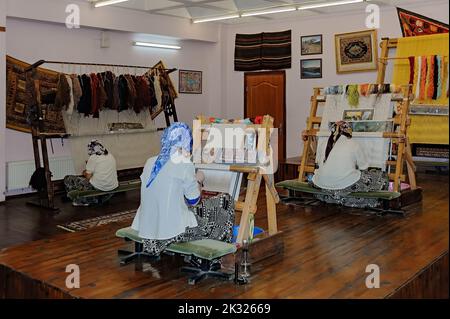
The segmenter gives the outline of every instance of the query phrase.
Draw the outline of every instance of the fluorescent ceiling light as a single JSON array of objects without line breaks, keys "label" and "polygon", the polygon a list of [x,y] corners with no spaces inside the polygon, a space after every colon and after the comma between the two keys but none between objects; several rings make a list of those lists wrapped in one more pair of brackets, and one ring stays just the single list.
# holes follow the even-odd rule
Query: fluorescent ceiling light
[{"label": "fluorescent ceiling light", "polygon": [[319,8],[336,6],[343,5],[360,3],[365,2],[371,0],[342,0],[340,1],[324,2],[301,5],[295,7],[291,6],[287,7],[275,7],[264,10],[250,11],[245,12],[241,14],[237,13],[228,15],[212,17],[196,19],[193,20],[193,23],[199,23],[217,21],[237,18],[271,14],[294,11],[299,10],[306,10]]},{"label": "fluorescent ceiling light", "polygon": [[296,11],[298,9],[294,7],[288,7],[284,8],[280,7],[281,8],[275,8],[266,10],[250,12],[244,13],[240,16],[245,17],[246,17],[262,15],[272,14],[286,12]]},{"label": "fluorescent ceiling light", "polygon": [[241,16],[238,14],[232,14],[230,15],[221,16],[206,18],[199,19],[195,19],[194,18],[193,23],[199,23],[217,21],[231,19],[238,18]]},{"label": "fluorescent ceiling light", "polygon": [[343,5],[350,4],[360,3],[366,1],[364,0],[343,0],[345,1],[341,1],[327,2],[314,4],[306,5],[302,5],[298,7],[298,10],[304,10],[320,8],[326,7]]},{"label": "fluorescent ceiling light", "polygon": [[180,50],[181,48],[181,46],[173,45],[161,44],[137,41],[133,43],[135,47],[136,46],[148,47],[165,49]]},{"label": "fluorescent ceiling light", "polygon": [[97,8],[100,7],[111,5],[115,4],[130,1],[128,0],[104,0],[106,1],[101,1],[95,2],[94,6]]}]

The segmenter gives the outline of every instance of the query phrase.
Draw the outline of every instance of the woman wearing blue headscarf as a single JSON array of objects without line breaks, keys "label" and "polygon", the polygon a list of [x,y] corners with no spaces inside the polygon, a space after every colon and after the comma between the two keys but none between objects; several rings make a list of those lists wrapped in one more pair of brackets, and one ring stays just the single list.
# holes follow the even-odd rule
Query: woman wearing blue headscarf
[{"label": "woman wearing blue headscarf", "polygon": [[183,242],[207,238],[224,241],[231,242],[234,223],[234,202],[229,195],[225,194],[212,198],[201,200],[201,188],[204,177],[200,174],[196,174],[194,165],[191,160],[191,156],[193,140],[190,128],[185,123],[175,123],[164,131],[161,140],[161,151],[159,156],[148,159],[141,177],[141,203],[132,226],[144,240],[144,248],[149,254],[159,255],[166,247],[175,242]]}]

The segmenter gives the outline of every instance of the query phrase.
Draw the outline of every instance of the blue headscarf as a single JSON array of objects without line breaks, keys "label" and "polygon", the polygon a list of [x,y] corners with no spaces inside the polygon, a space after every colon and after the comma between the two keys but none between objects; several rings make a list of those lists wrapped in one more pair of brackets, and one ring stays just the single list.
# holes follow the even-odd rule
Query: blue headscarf
[{"label": "blue headscarf", "polygon": [[171,156],[181,148],[182,149],[190,153],[192,152],[193,140],[192,133],[188,125],[184,123],[174,123],[168,128],[164,131],[161,140],[161,151],[152,170],[149,180],[147,184],[147,188],[150,186],[166,163],[170,160]]}]

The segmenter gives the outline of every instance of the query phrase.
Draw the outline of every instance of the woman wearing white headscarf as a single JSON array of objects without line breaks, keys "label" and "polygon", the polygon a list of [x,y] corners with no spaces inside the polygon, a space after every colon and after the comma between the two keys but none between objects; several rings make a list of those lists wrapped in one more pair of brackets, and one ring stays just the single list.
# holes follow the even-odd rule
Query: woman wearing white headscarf
[{"label": "woman wearing white headscarf", "polygon": [[234,202],[229,194],[224,194],[201,201],[201,188],[204,177],[196,173],[194,165],[191,160],[192,145],[193,141],[191,131],[185,123],[175,123],[164,131],[161,141],[161,151],[158,157],[150,158],[145,165],[141,178],[142,183],[141,190],[141,203],[131,228],[136,230],[140,237],[144,239],[144,249],[151,254],[158,255],[171,244],[177,242],[184,242],[208,238],[221,241],[232,242],[232,229],[234,225]]},{"label": "woman wearing white headscarf", "polygon": [[[81,176],[66,176],[64,180],[65,187],[67,192],[74,191],[74,190],[81,191],[98,190],[106,192],[114,190],[119,186],[116,165],[116,161],[113,155],[97,140],[92,140],[88,145],[88,152],[89,158],[86,167]],[[113,196],[103,196],[99,197],[82,198],[73,202],[74,206],[86,206],[103,203],[111,198]]]},{"label": "woman wearing white headscarf", "polygon": [[369,169],[369,161],[363,150],[356,141],[352,139],[353,135],[353,131],[351,126],[348,122],[342,121],[330,124],[331,134],[326,147],[325,154],[318,154],[318,166],[312,179],[312,183],[316,188],[320,188],[326,195],[316,195],[319,200],[332,204],[339,204],[343,206],[365,208],[371,207],[373,208],[379,205],[379,199],[368,199],[351,197],[347,196],[352,193],[361,192],[370,192],[383,190],[387,190],[389,186],[389,181],[387,175],[379,169]]}]

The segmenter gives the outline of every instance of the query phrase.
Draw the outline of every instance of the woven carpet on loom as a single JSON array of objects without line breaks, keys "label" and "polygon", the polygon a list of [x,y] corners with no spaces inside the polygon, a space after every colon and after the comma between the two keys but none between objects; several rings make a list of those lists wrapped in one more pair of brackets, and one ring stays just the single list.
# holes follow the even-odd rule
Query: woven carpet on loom
[{"label": "woven carpet on loom", "polygon": [[[412,123],[408,133],[411,143],[436,144],[449,144],[449,120],[448,116],[411,115],[411,119]],[[398,42],[397,57],[422,56],[438,55],[445,56],[448,62],[449,48],[449,34],[439,34],[435,35],[413,37],[400,38]],[[410,68],[408,59],[400,59],[394,64],[393,79],[392,83],[400,85],[408,84],[410,77]],[[443,92],[441,100],[429,100],[421,101],[422,104],[448,107],[449,100],[447,96],[447,92]],[[448,73],[444,84],[443,82],[443,89],[447,90]]]},{"label": "woven carpet on loom", "polygon": [[290,29],[289,31],[277,32],[270,32],[255,34],[236,34],[235,59],[235,71],[242,71],[274,70],[291,68],[292,60],[292,33]]}]

